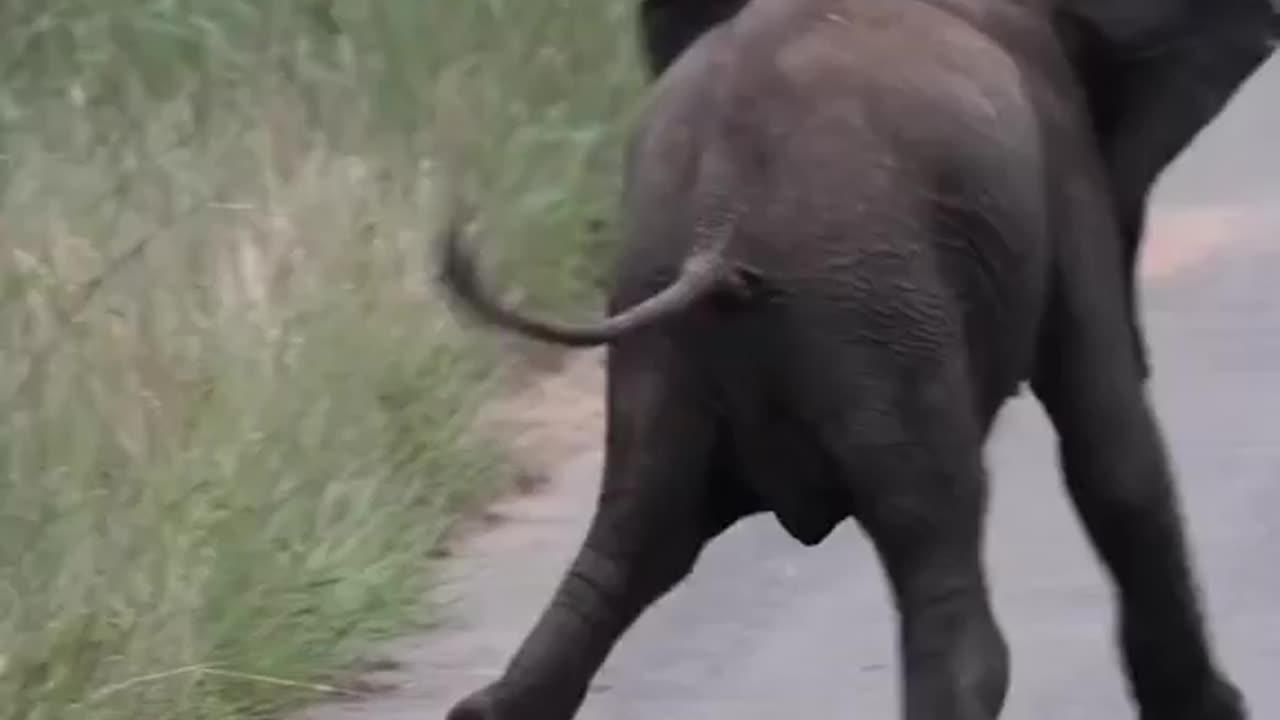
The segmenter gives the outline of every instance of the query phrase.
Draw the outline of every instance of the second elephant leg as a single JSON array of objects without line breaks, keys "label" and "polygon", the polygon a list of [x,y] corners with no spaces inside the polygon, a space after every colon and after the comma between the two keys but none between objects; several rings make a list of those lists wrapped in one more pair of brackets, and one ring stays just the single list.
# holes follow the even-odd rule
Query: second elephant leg
[{"label": "second elephant leg", "polygon": [[1199,603],[1177,493],[1160,429],[1143,387],[1139,362],[1126,340],[1122,319],[1103,313],[1088,313],[1088,304],[1080,301],[1071,308],[1060,307],[1050,320],[1053,331],[1034,387],[1059,436],[1061,463],[1069,493],[1095,547],[1118,589],[1121,639],[1133,692],[1145,720],[1240,720],[1246,716],[1239,694],[1218,670]]},{"label": "second elephant leg", "polygon": [[894,394],[901,415],[886,423],[904,429],[908,435],[885,442],[882,430],[874,444],[857,437],[878,422],[876,418],[853,421],[841,461],[853,492],[857,518],[874,542],[890,581],[900,620],[900,649],[904,669],[903,702],[906,720],[994,720],[1002,710],[1009,682],[1008,648],[991,609],[982,558],[982,535],[986,506],[987,480],[982,466],[979,424],[967,416],[969,406],[956,400],[965,397],[962,384],[932,389],[917,387]]},{"label": "second elephant leg", "polygon": [[713,421],[688,401],[687,388],[679,388],[652,370],[637,370],[634,375],[625,370],[610,377],[608,439],[602,493],[585,541],[548,605],[496,684],[462,702],[450,717],[455,720],[570,720],[583,703],[590,682],[620,637],[650,604],[672,588],[690,571],[704,544],[737,516],[711,504],[714,433]]}]

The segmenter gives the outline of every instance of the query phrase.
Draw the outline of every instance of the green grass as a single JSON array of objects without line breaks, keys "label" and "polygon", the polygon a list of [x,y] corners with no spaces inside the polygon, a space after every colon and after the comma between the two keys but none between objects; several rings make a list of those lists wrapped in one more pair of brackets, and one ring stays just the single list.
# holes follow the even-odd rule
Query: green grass
[{"label": "green grass", "polygon": [[430,563],[453,519],[501,488],[505,458],[473,429],[473,413],[498,388],[496,344],[458,328],[430,285],[430,237],[440,225],[442,187],[455,183],[478,202],[489,249],[539,304],[563,308],[593,301],[595,273],[608,248],[584,228],[613,214],[621,138],[640,86],[630,0],[13,0],[0,4],[0,420],[0,718],[7,720],[221,719],[270,717],[314,692],[278,684],[325,682],[380,638],[431,618],[421,600],[431,581]]}]

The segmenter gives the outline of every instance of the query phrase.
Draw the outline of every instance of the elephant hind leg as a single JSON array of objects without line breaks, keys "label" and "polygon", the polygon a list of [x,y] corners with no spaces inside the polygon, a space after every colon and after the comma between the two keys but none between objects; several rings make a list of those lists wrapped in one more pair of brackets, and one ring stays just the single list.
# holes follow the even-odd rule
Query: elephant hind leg
[{"label": "elephant hind leg", "polygon": [[987,480],[981,457],[981,427],[967,398],[967,378],[960,372],[928,382],[896,383],[859,393],[848,418],[828,436],[838,450],[854,503],[854,515],[874,543],[889,580],[900,620],[899,645],[904,669],[903,706],[906,720],[995,720],[1003,707],[1009,683],[1009,652],[991,607],[982,559],[982,536],[986,505]]},{"label": "elephant hind leg", "polygon": [[570,720],[580,708],[591,681],[618,640],[645,609],[687,576],[705,543],[746,512],[747,506],[715,489],[734,479],[717,477],[715,422],[691,398],[698,396],[678,373],[665,372],[664,363],[651,354],[632,363],[631,355],[611,358],[607,415],[607,443],[602,491],[585,541],[537,622],[498,681],[456,705],[449,720],[500,720],[509,719]]}]

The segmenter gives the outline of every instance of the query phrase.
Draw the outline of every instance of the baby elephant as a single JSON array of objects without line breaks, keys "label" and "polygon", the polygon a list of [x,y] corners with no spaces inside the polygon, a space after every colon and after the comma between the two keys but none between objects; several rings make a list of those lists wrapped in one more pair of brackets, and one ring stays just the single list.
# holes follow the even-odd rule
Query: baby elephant
[{"label": "baby elephant", "polygon": [[608,343],[607,430],[603,486],[586,540],[543,614],[499,680],[457,704],[451,720],[569,720],[581,706],[590,681],[619,638],[647,607],[689,573],[704,544],[745,515],[770,511],[798,541],[815,544],[852,516],[875,542],[899,611],[907,720],[992,720],[1003,707],[1009,676],[1008,650],[991,612],[982,558],[987,489],[982,450],[998,408],[1027,381],[1052,417],[1071,496],[1118,590],[1122,641],[1131,687],[1144,720],[1242,720],[1243,699],[1217,666],[1198,604],[1174,484],[1127,321],[1126,256],[1082,93],[1041,4],[1018,0],[753,0],[740,13],[701,36],[659,79],[628,153],[621,212],[625,242],[612,286],[608,319],[583,327],[532,318],[499,302],[480,280],[456,222],[445,238],[442,280],[457,298],[490,324],[571,347]]}]

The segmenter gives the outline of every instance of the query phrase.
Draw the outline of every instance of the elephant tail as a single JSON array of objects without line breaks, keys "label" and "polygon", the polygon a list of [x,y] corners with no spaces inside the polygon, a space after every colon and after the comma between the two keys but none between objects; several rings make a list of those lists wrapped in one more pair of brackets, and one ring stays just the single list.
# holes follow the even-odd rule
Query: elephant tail
[{"label": "elephant tail", "polygon": [[481,280],[473,252],[465,246],[463,225],[467,224],[463,213],[455,212],[441,239],[441,261],[439,278],[449,293],[485,322],[539,341],[573,347],[588,347],[606,344],[689,308],[711,295],[727,291],[740,298],[747,296],[755,286],[759,276],[753,271],[729,260],[723,254],[729,228],[722,228],[726,237],[694,250],[683,263],[678,276],[670,285],[646,299],[618,313],[592,323],[572,324],[556,320],[536,318],[504,303]]},{"label": "elephant tail", "polygon": [[[443,234],[439,279],[447,291],[486,323],[541,341],[572,347],[587,347],[603,345],[685,310],[710,296],[725,293],[740,300],[749,299],[760,286],[760,274],[753,269],[725,257],[736,213],[728,210],[723,192],[716,192],[703,207],[707,221],[700,229],[699,240],[681,266],[680,273],[669,286],[621,312],[593,323],[572,324],[550,319],[535,318],[499,300],[497,294],[481,280],[474,253],[467,246],[463,229],[467,223],[466,213],[458,206]],[[716,160],[712,160],[713,172],[724,172]]]}]

